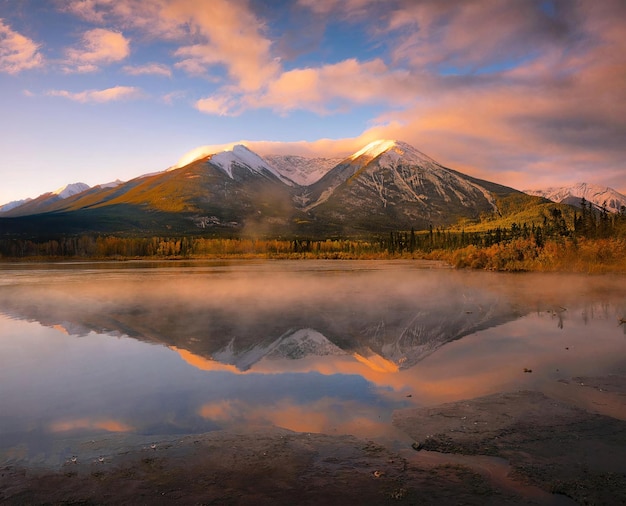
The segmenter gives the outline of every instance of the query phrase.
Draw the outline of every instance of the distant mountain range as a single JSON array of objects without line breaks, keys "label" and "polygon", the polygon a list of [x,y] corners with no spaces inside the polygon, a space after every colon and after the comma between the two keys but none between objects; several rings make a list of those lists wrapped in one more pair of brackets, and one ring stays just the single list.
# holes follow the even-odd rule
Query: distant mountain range
[{"label": "distant mountain range", "polygon": [[[231,150],[210,154],[181,167],[142,176],[126,182],[118,181],[89,188],[85,183],[76,183],[38,197],[0,206],[0,235],[37,237],[84,233],[109,233],[135,235],[194,234],[221,236],[244,235],[281,237],[304,236],[310,237],[353,236],[387,233],[393,230],[423,229],[429,226],[452,225],[462,219],[477,220],[483,215],[500,215],[503,199],[515,198],[516,206],[544,201],[551,196],[540,192],[532,196],[492,182],[477,179],[445,167],[408,144],[399,141],[379,140],[372,143],[345,159],[309,158],[292,155],[271,155],[264,158],[240,144]],[[626,199],[615,191],[608,200],[609,209],[618,209]],[[593,203],[595,197],[604,198],[608,193],[588,191],[585,198]]]},{"label": "distant mountain range", "polygon": [[572,205],[580,207],[581,200],[584,199],[598,208],[605,206],[609,212],[619,212],[622,206],[626,206],[626,196],[609,187],[603,187],[583,182],[561,187],[551,187],[544,190],[525,190],[524,192],[528,194],[543,197],[554,202]]}]

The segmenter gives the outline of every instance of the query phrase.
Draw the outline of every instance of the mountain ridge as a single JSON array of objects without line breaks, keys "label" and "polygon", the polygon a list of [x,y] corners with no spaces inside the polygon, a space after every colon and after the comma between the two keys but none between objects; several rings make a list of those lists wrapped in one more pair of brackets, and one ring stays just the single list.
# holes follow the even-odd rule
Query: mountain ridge
[{"label": "mountain ridge", "polygon": [[390,231],[453,225],[460,220],[478,221],[483,215],[499,214],[499,202],[512,196],[522,201],[528,196],[512,188],[478,179],[445,167],[404,141],[382,140],[373,142],[332,166],[331,159],[318,159],[307,168],[315,175],[325,172],[319,179],[311,176],[312,184],[303,185],[296,181],[305,177],[302,167],[287,171],[288,158],[273,158],[274,164],[242,145],[197,159],[187,165],[137,177],[129,181],[94,186],[68,196],[39,202],[29,202],[0,215],[0,234],[11,235],[72,234],[84,232],[130,234],[186,234],[322,238],[336,236],[350,237],[386,233]]},{"label": "mountain ridge", "polygon": [[543,197],[554,202],[563,203],[580,207],[580,203],[583,197],[588,202],[593,204],[598,208],[605,206],[608,211],[615,213],[620,212],[622,206],[626,206],[626,195],[622,194],[614,189],[584,182],[579,182],[570,185],[555,187],[550,187],[538,190],[524,190],[524,193]]}]

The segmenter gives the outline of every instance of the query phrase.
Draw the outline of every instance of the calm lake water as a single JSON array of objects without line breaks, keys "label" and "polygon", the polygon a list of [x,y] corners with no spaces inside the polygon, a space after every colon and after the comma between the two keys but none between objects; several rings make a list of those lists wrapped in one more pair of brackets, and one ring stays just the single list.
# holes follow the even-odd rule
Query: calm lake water
[{"label": "calm lake water", "polygon": [[401,438],[390,425],[393,410],[459,400],[504,391],[531,389],[555,393],[561,380],[626,372],[626,327],[619,320],[626,317],[626,278],[617,276],[511,274],[457,271],[430,263],[395,261],[233,261],[152,263],[146,262],[0,265],[0,462],[62,463],[77,450],[78,440],[125,436],[149,439],[223,429],[243,430],[273,425],[296,431],[349,434],[370,438]]}]

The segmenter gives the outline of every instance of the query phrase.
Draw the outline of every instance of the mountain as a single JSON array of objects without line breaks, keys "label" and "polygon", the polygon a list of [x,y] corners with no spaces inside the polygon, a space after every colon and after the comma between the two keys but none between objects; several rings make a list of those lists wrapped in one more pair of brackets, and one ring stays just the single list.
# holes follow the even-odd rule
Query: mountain
[{"label": "mountain", "polygon": [[34,199],[27,199],[13,203],[8,204],[0,208],[0,213],[6,216],[22,216],[44,212],[55,203],[81,193],[89,189],[89,185],[79,182],[64,186],[52,192],[45,193]]},{"label": "mountain", "polygon": [[297,185],[281,174],[256,154],[243,146],[236,146],[231,150],[213,154],[180,168],[143,176],[115,185],[97,186],[62,200],[46,200],[26,216],[23,212],[25,205],[19,208],[20,214],[6,213],[10,218],[0,219],[0,230],[8,234],[47,236],[93,232],[137,235],[190,234],[206,231],[219,235],[241,233],[278,235],[287,227],[293,213],[299,214],[292,204],[292,190]]},{"label": "mountain", "polygon": [[446,168],[408,144],[398,141],[380,140],[372,143],[343,161],[300,194],[300,202],[304,209],[318,221],[332,227],[338,232],[360,229],[386,231],[394,229],[426,228],[430,225],[447,225],[457,222],[461,218],[477,219],[482,213],[497,213],[494,191],[505,194],[520,193],[510,188],[478,180]]},{"label": "mountain", "polygon": [[28,198],[20,200],[12,201],[1,206],[0,207],[0,215],[20,206],[32,200],[31,198]]},{"label": "mountain", "polygon": [[579,207],[582,198],[600,208],[605,205],[607,210],[615,213],[619,212],[622,206],[626,206],[626,196],[609,187],[605,187],[581,182],[569,186],[557,187],[552,187],[541,190],[524,190],[528,194],[543,197],[554,202],[572,205]]},{"label": "mountain", "polygon": [[90,188],[87,184],[79,182],[77,183],[69,184],[54,191],[53,194],[60,198],[60,199],[64,199],[82,192]]},{"label": "mountain", "polygon": [[[444,167],[412,146],[400,141],[381,140],[374,142],[328,169],[336,160],[325,158],[306,159],[293,156],[271,156],[266,160],[242,145],[197,159],[187,165],[139,177],[129,181],[91,187],[74,185],[60,192],[44,195],[0,215],[0,234],[7,236],[52,237],[62,234],[98,233],[129,235],[187,235],[326,238],[330,236],[370,236],[396,230],[455,224],[461,219],[474,220],[488,215],[499,216],[508,199],[543,201],[502,185],[477,179]],[[315,179],[323,173],[319,179],[308,185],[301,184]]]},{"label": "mountain", "polygon": [[263,158],[280,173],[294,182],[301,186],[308,186],[319,180],[323,176],[331,169],[344,160],[340,158],[311,158],[294,155],[267,155]]}]

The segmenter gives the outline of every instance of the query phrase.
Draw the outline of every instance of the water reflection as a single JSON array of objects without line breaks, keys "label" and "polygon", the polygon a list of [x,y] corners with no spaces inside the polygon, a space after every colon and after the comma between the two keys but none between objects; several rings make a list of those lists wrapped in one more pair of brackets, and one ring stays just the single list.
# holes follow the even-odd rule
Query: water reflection
[{"label": "water reflection", "polygon": [[[119,432],[149,435],[197,432],[235,426],[276,425],[293,430],[364,435],[385,434],[394,408],[460,399],[512,388],[537,388],[556,379],[618,368],[626,350],[619,319],[626,315],[626,292],[619,278],[568,276],[508,275],[421,268],[410,262],[224,262],[142,268],[85,265],[22,269],[15,266],[0,271],[0,341],[1,426],[0,449],[26,444],[34,455],[61,434]],[[522,373],[527,366],[534,374]]]}]

